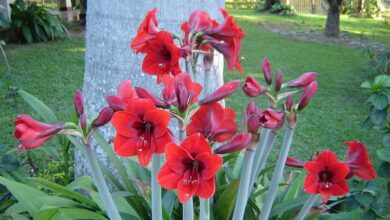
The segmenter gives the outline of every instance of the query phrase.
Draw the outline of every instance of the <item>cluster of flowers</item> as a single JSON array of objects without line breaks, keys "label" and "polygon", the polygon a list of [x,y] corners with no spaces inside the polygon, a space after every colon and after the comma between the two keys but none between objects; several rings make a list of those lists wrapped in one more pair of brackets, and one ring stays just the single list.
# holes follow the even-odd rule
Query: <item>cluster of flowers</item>
[{"label": "cluster of flowers", "polygon": [[[223,161],[221,155],[244,149],[254,149],[259,141],[262,128],[270,129],[277,134],[286,122],[288,128],[292,129],[296,126],[298,113],[304,109],[317,91],[316,73],[312,72],[305,73],[295,80],[283,83],[283,73],[278,69],[272,85],[271,65],[268,59],[263,59],[263,72],[266,85],[262,85],[253,77],[247,77],[241,87],[244,93],[251,98],[243,118],[243,132],[238,132],[234,110],[223,106],[218,102],[228,97],[239,88],[240,81],[233,81],[226,83],[210,94],[199,97],[203,87],[191,79],[191,68],[187,68],[187,72],[180,70],[179,59],[183,58],[192,63],[197,53],[209,58],[216,50],[223,54],[227,62],[228,68],[243,71],[239,63],[240,43],[244,33],[225,10],[221,9],[224,19],[221,23],[211,19],[204,11],[198,10],[191,14],[190,19],[182,24],[183,38],[158,28],[156,16],[157,9],[148,12],[131,44],[131,48],[137,52],[145,54],[142,69],[145,73],[157,76],[157,83],[163,83],[162,96],[157,96],[140,87],[133,87],[131,81],[124,81],[118,86],[117,94],[106,97],[109,107],[103,108],[98,116],[88,123],[84,111],[81,93],[76,91],[74,101],[79,119],[79,125],[68,123],[51,125],[39,122],[25,115],[19,115],[16,124],[15,137],[19,140],[21,148],[30,149],[40,146],[55,134],[75,135],[80,137],[88,147],[92,133],[99,127],[111,121],[116,131],[114,142],[115,153],[121,157],[137,156],[141,165],[145,167],[150,163],[153,154],[165,154],[165,163],[158,174],[158,181],[161,186],[170,190],[177,189],[179,201],[184,203],[194,195],[204,198],[210,198],[215,192],[215,175],[221,168]],[[287,165],[305,168],[308,172],[304,186],[306,192],[313,194],[322,194],[324,202],[332,195],[343,195],[349,192],[346,179],[354,175],[364,179],[375,179],[375,172],[370,162],[365,146],[357,141],[345,143],[350,147],[346,162],[339,162],[335,154],[329,150],[321,153],[312,161],[304,163],[293,158],[287,158]],[[267,96],[269,107],[263,110],[257,107],[253,99],[260,96]],[[179,137],[175,137],[168,127],[172,118],[178,120],[180,133]],[[210,60],[204,59],[205,67],[209,66]],[[294,95],[300,95],[298,100],[294,100]],[[179,45],[174,44],[177,39]]]}]

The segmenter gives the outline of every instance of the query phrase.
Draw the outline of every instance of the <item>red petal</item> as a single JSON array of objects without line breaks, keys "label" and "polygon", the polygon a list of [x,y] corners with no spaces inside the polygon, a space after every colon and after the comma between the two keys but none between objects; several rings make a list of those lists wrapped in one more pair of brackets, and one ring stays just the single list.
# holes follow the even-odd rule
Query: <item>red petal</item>
[{"label": "red petal", "polygon": [[210,153],[211,155],[211,148],[208,142],[207,141],[201,134],[197,133],[192,135],[191,135],[184,140],[181,144],[181,148],[182,147],[187,151],[194,157],[197,155],[201,153]]},{"label": "red petal", "polygon": [[319,189],[320,185],[318,175],[317,173],[312,173],[314,174],[309,174],[305,177],[304,184],[304,191],[308,193],[314,194],[318,194],[319,193]]},{"label": "red petal", "polygon": [[353,173],[355,175],[365,180],[371,180],[376,178],[376,174],[375,170],[372,165],[366,148],[363,144],[358,141],[351,141],[343,143],[349,147],[347,160],[345,161],[348,165]]},{"label": "red petal", "polygon": [[117,155],[125,157],[137,155],[137,145],[138,137],[129,138],[121,135],[119,134],[117,134],[114,139],[114,148],[115,152]]},{"label": "red petal", "polygon": [[160,154],[164,153],[166,144],[172,141],[174,139],[169,131],[165,133],[166,134],[160,137],[154,138],[153,139],[154,149],[155,153]]},{"label": "red petal", "polygon": [[115,112],[112,118],[111,122],[117,131],[117,133],[123,136],[130,137],[136,137],[138,134],[138,130],[133,127],[134,123],[142,123],[142,122],[139,117],[133,114],[132,113],[119,111],[120,112]]},{"label": "red petal", "polygon": [[223,159],[218,155],[207,153],[200,153],[202,154],[198,154],[195,159],[200,162],[201,162],[203,168],[202,169],[200,173],[200,176],[202,180],[207,180],[214,177],[215,175],[220,169],[223,163]]},{"label": "red petal", "polygon": [[140,163],[143,167],[147,167],[152,158],[154,151],[153,145],[150,144],[149,146],[141,148],[138,148],[137,153],[138,159]]},{"label": "red petal", "polygon": [[137,116],[142,119],[146,112],[151,110],[155,110],[156,108],[156,107],[152,101],[148,99],[137,99],[128,103],[126,107],[125,111]]},{"label": "red petal", "polygon": [[191,171],[192,170],[187,170],[185,174],[184,173],[183,178],[182,180],[178,182],[178,188],[177,186],[178,194],[178,198],[181,203],[183,203],[187,201],[192,197],[197,190],[199,183],[191,184],[186,183],[184,180],[187,179],[186,176],[189,176]]},{"label": "red petal", "polygon": [[177,173],[183,173],[187,168],[187,164],[189,164],[193,159],[193,157],[183,148],[172,143],[168,143],[165,148],[165,150],[167,165],[170,169]]},{"label": "red petal", "polygon": [[182,178],[182,174],[177,174],[179,173],[174,172],[169,168],[167,164],[164,164],[161,169],[159,173],[158,174],[158,178],[157,176],[158,182],[159,184],[166,189],[172,190],[177,188],[178,183],[181,179]]},{"label": "red petal", "polygon": [[169,113],[163,110],[157,109],[153,110],[151,110],[145,113],[144,120],[152,123],[154,127],[154,132],[153,132],[155,137],[159,137],[166,134],[168,126],[170,121],[170,117]]},{"label": "red petal", "polygon": [[215,189],[215,179],[214,177],[210,179],[205,181],[201,181],[201,182],[198,187],[196,193],[195,191],[195,195],[196,195],[202,198],[209,198],[214,195]]}]

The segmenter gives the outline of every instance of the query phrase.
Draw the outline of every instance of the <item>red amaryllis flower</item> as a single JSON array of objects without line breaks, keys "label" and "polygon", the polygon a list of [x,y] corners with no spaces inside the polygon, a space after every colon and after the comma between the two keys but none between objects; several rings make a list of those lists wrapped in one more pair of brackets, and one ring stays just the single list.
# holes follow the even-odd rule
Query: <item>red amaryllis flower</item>
[{"label": "red amaryllis flower", "polygon": [[256,97],[260,95],[265,92],[265,88],[261,86],[259,82],[253,77],[247,77],[245,82],[242,86],[242,89],[244,92],[248,97]]},{"label": "red amaryllis flower", "polygon": [[138,159],[142,166],[147,166],[151,159],[153,153],[159,154],[163,153],[165,144],[171,141],[171,135],[168,129],[168,125],[170,120],[170,116],[168,112],[156,108],[152,101],[147,99],[137,99],[128,103],[124,111],[115,112],[111,121],[117,132],[114,141],[115,153],[121,156],[133,156],[137,155]]},{"label": "red amaryllis flower", "polygon": [[348,141],[343,143],[349,148],[348,152],[348,156],[345,162],[349,166],[350,170],[350,174],[348,176],[356,175],[357,176],[362,179],[367,180],[372,180],[376,178],[376,173],[374,168],[370,161],[369,155],[366,148],[363,144],[356,140],[357,141]]},{"label": "red amaryllis flower", "polygon": [[188,107],[190,105],[198,101],[198,97],[202,89],[202,87],[199,83],[193,82],[190,76],[186,73],[180,73],[174,77],[168,76],[164,76],[163,79],[164,84],[164,88],[162,92],[163,99],[170,105],[175,105],[183,113]]},{"label": "red amaryllis flower", "polygon": [[314,81],[308,85],[304,90],[302,96],[301,94],[300,100],[299,100],[297,109],[300,111],[306,107],[309,102],[316,92],[317,90],[317,83],[318,82]]},{"label": "red amaryllis flower", "polygon": [[217,148],[214,152],[218,154],[223,154],[235,152],[245,148],[248,147],[251,142],[252,138],[252,135],[249,133],[241,133],[234,137],[233,139]]},{"label": "red amaryllis flower", "polygon": [[157,9],[153,9],[153,10],[147,12],[147,14],[145,18],[138,29],[136,37],[131,41],[131,48],[137,52],[145,53],[146,51],[146,47],[149,41],[154,38],[156,34],[160,31],[158,28],[158,23],[156,17]]},{"label": "red amaryllis flower", "polygon": [[212,93],[208,95],[201,100],[199,102],[200,105],[206,105],[212,103],[217,102],[228,97],[234,93],[237,89],[240,83],[240,81],[238,80],[234,80],[236,81],[233,81],[226,83]]},{"label": "red amaryllis flower", "polygon": [[107,96],[106,99],[110,107],[115,111],[117,111],[124,110],[127,104],[130,100],[137,99],[138,95],[137,94],[132,86],[132,82],[129,80],[125,80],[118,85],[117,91],[117,95],[115,96]]},{"label": "red amaryllis flower", "polygon": [[316,81],[316,73],[314,72],[308,72],[303,74],[298,78],[294,80],[290,81],[287,83],[287,87],[305,87],[312,83],[312,82]]},{"label": "red amaryllis flower", "polygon": [[271,85],[272,81],[271,74],[271,68],[269,60],[266,58],[263,59],[262,69],[266,83],[269,85]]},{"label": "red amaryllis flower", "polygon": [[181,26],[181,28],[185,33],[185,34],[187,38],[190,31],[194,34],[201,32],[208,31],[214,27],[215,27],[219,24],[217,22],[209,17],[208,13],[202,10],[195,10],[190,16],[189,21],[184,22]]},{"label": "red amaryllis flower", "polygon": [[252,133],[257,133],[258,130],[260,126],[265,128],[276,129],[280,129],[284,122],[284,117],[285,117],[283,112],[279,112],[273,109],[269,108],[262,111],[257,107],[253,101],[252,101],[250,102],[249,102],[246,110],[247,120],[248,131]]},{"label": "red amaryllis flower", "polygon": [[157,82],[160,83],[162,75],[169,74],[171,73],[175,75],[181,72],[179,65],[179,61],[181,52],[180,48],[174,44],[173,38],[171,34],[165,31],[159,31],[153,39],[149,41],[146,50],[146,55],[143,61],[142,67],[142,71],[148,74],[157,76]]},{"label": "red amaryllis flower", "polygon": [[170,190],[177,189],[178,193],[178,198],[180,202],[184,203],[194,195],[204,198],[209,198],[215,193],[215,175],[222,166],[223,160],[219,155],[212,154],[211,149],[206,139],[199,134],[193,134],[187,138],[178,146],[172,143],[168,143],[165,150],[166,158],[166,162],[162,167],[158,175],[158,182],[163,187]]},{"label": "red amaryllis flower", "polygon": [[331,150],[326,150],[318,155],[314,161],[306,162],[304,168],[308,171],[308,175],[305,178],[304,184],[304,188],[305,192],[312,194],[321,194],[324,202],[328,201],[330,196],[333,195],[338,196],[347,194],[349,191],[348,185],[346,181],[346,177],[349,171],[349,168],[347,164],[343,162],[339,162],[336,155]]},{"label": "red amaryllis flower", "polygon": [[191,118],[191,121],[186,129],[187,136],[196,133],[200,133],[210,141],[223,142],[229,139],[235,134],[237,130],[237,126],[235,122],[234,123],[235,114],[233,110],[229,108],[224,108],[218,103],[214,103],[207,105],[202,105],[197,111]]},{"label": "red amaryllis flower", "polygon": [[18,139],[19,143],[18,149],[33,149],[44,144],[46,142],[53,136],[59,133],[65,126],[65,124],[47,124],[36,120],[26,115],[17,115],[17,120],[13,122],[16,128],[14,132],[14,136]]},{"label": "red amaryllis flower", "polygon": [[242,74],[243,70],[240,64],[240,57],[241,41],[245,34],[239,26],[235,22],[233,16],[230,16],[227,11],[221,8],[221,13],[223,14],[224,20],[222,23],[214,27],[210,30],[204,32],[204,36],[201,38],[207,40],[207,43],[211,45],[218,51],[223,54],[227,62],[228,69],[230,70],[237,69]]}]

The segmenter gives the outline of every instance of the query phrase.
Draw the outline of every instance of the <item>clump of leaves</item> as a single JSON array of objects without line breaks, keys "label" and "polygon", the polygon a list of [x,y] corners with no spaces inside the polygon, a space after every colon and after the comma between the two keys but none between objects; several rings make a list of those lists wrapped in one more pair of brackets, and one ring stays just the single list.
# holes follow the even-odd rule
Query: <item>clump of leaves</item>
[{"label": "clump of leaves", "polygon": [[275,5],[274,3],[269,11],[269,12],[273,14],[277,14],[285,16],[291,16],[296,15],[296,12],[293,6],[281,3],[276,3]]},{"label": "clump of leaves", "polygon": [[68,34],[66,27],[63,25],[58,17],[53,15],[43,7],[39,6],[34,3],[26,6],[23,0],[19,0],[14,3],[10,4],[11,10],[11,22],[0,22],[0,36],[3,37],[9,42],[26,43],[39,42],[60,39],[66,37]]},{"label": "clump of leaves", "polygon": [[369,57],[370,59],[367,65],[368,70],[372,73],[375,74],[385,74],[389,75],[390,73],[390,46],[385,46],[381,49],[376,51],[370,48],[366,48],[365,52]]}]

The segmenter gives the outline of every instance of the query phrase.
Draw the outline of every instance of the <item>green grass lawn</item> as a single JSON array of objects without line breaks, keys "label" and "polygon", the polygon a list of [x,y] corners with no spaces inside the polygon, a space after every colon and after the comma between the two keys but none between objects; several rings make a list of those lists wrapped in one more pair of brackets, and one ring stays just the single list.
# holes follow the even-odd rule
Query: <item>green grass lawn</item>
[{"label": "green grass lawn", "polygon": [[[294,16],[282,16],[265,13],[260,13],[250,10],[229,10],[236,17],[247,21],[256,22],[268,22],[285,26],[288,25],[288,30],[295,30],[310,29],[323,32],[326,21],[326,15],[301,14]],[[352,34],[352,36],[360,37],[363,35],[368,39],[388,44],[390,43],[390,24],[386,24],[377,20],[373,19],[352,18],[342,14],[340,21],[340,29],[343,31],[347,31]]]},{"label": "green grass lawn", "polygon": [[[342,154],[346,152],[342,142],[348,140],[359,139],[368,146],[375,159],[374,148],[381,146],[381,135],[374,130],[368,131],[360,130],[367,113],[367,108],[364,104],[366,97],[359,87],[362,81],[373,78],[366,73],[363,67],[366,61],[361,48],[348,48],[333,45],[298,41],[285,38],[262,30],[258,27],[257,23],[265,19],[277,22],[299,22],[304,19],[308,24],[319,25],[325,18],[317,17],[306,17],[282,18],[253,13],[249,11],[231,11],[237,18],[238,24],[242,26],[247,35],[242,46],[243,66],[246,72],[241,75],[236,72],[226,72],[226,80],[232,80],[237,78],[244,80],[247,75],[256,76],[262,83],[261,62],[265,56],[270,59],[273,71],[279,68],[283,70],[286,81],[294,78],[305,72],[312,71],[318,71],[319,91],[310,104],[299,117],[299,121],[292,149],[292,155],[302,159],[306,159],[317,151],[330,148]],[[55,42],[26,45],[7,45],[6,50],[17,86],[35,95],[49,105],[55,112],[60,119],[68,119],[73,110],[72,99],[74,91],[82,87],[82,83],[84,68],[84,41],[78,37]],[[0,142],[14,147],[16,143],[12,136],[13,127],[12,122],[16,115],[11,101],[7,100],[0,105]],[[247,99],[240,90],[227,101],[227,105],[239,111],[246,107]],[[352,30],[357,30],[367,31],[371,20],[363,20],[366,22],[342,22],[342,28],[347,26]],[[19,101],[19,113],[32,114],[32,109]],[[0,73],[4,74],[5,66],[0,62]],[[390,41],[389,37],[383,37],[383,41]],[[281,137],[279,137],[277,147],[280,147]]]}]

